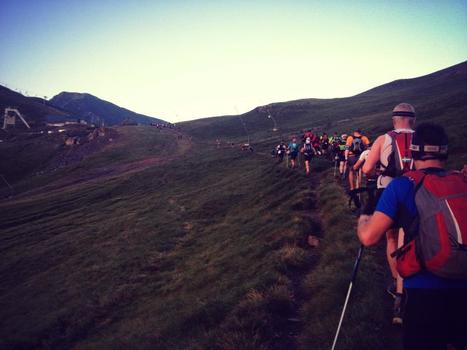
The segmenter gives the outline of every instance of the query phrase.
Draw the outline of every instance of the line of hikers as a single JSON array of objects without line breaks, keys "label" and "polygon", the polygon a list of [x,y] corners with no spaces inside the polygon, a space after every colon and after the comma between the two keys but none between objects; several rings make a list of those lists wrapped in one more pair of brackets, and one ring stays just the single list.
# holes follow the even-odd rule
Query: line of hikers
[{"label": "line of hikers", "polygon": [[414,107],[407,103],[400,103],[391,111],[394,129],[378,137],[373,144],[358,128],[350,135],[317,138],[309,131],[303,135],[301,147],[295,137],[287,147],[281,142],[276,148],[276,155],[281,162],[286,152],[290,156],[291,166],[296,167],[295,160],[299,151],[312,156],[305,156],[307,174],[309,174],[309,160],[316,155],[331,155],[335,162],[334,173],[338,169],[343,181],[348,177],[349,194],[359,209],[358,237],[363,245],[370,247],[386,237],[386,256],[393,280],[387,290],[394,299],[392,322],[403,326],[404,349],[465,349],[467,344],[467,172],[445,170],[448,153],[448,138],[442,126],[429,123],[420,124],[414,131],[416,119]]},{"label": "line of hikers", "polygon": [[288,162],[290,158],[290,167],[293,169],[297,167],[297,159],[301,153],[304,157],[305,169],[308,176],[310,173],[310,163],[313,157],[319,154],[310,137],[304,136],[301,144],[299,144],[296,137],[292,138],[292,140],[287,146],[282,140],[272,152],[272,155],[278,158],[278,163],[282,162],[285,156],[287,156],[287,166],[289,166]]},{"label": "line of hikers", "polygon": [[338,135],[336,132],[330,136],[325,132],[320,135],[314,134],[310,128],[301,135],[300,143],[298,137],[293,137],[291,141],[288,145],[282,140],[271,152],[274,157],[277,157],[279,164],[287,155],[287,166],[289,166],[288,162],[290,159],[290,168],[297,168],[297,159],[303,154],[306,174],[310,175],[310,163],[313,157],[318,156],[330,160],[334,160],[336,169],[339,164],[339,173],[344,178],[348,177],[351,191],[356,187],[355,180],[354,171],[347,173],[346,169],[351,169],[356,162],[358,157],[369,149],[370,145],[369,139],[362,134],[361,130],[356,130],[350,137],[346,134]]}]

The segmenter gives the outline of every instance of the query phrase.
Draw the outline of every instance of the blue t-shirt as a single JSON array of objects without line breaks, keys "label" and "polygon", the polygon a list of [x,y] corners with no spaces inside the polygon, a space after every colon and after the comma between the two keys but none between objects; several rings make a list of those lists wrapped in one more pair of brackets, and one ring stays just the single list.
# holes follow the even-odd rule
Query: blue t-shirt
[{"label": "blue t-shirt", "polygon": [[[396,227],[402,227],[405,232],[409,232],[409,228],[418,215],[415,200],[415,184],[407,177],[404,176],[393,179],[383,192],[378,202],[375,210],[383,213],[391,218],[395,223]],[[447,288],[467,288],[467,281],[453,280],[442,278],[427,271],[423,271],[404,279],[404,288],[428,288],[432,289]]]},{"label": "blue t-shirt", "polygon": [[291,152],[298,152],[299,145],[296,143],[291,143],[288,145],[288,149],[289,148]]}]

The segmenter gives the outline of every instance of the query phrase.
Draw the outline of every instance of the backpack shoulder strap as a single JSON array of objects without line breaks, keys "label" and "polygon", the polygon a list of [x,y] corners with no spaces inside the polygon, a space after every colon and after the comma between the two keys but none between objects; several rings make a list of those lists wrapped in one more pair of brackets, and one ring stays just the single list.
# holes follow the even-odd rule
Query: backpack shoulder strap
[{"label": "backpack shoulder strap", "polygon": [[415,193],[417,193],[417,192],[423,184],[424,181],[427,174],[424,171],[420,170],[414,170],[408,172],[403,175],[404,176],[408,178],[415,183]]}]

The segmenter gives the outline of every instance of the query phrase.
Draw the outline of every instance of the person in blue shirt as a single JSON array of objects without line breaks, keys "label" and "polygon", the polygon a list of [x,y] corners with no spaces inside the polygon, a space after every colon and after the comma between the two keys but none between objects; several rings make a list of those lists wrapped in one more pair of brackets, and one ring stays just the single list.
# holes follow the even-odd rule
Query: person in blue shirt
[{"label": "person in blue shirt", "polygon": [[[405,299],[405,312],[403,325],[404,337],[404,348],[408,350],[425,349],[446,349],[449,343],[452,349],[464,349],[467,344],[467,281],[442,278],[426,270],[421,271],[404,279]],[[358,222],[358,236],[362,244],[366,246],[374,245],[382,239],[388,229],[395,227],[401,227],[408,233],[418,216],[415,200],[415,184],[409,177],[403,176],[394,179],[386,188],[377,204],[373,216],[361,215]],[[411,144],[420,145],[448,146],[448,139],[443,128],[437,125],[425,123],[420,125],[416,130]],[[445,161],[447,154],[413,151],[413,156],[415,163],[415,168],[425,173],[438,174],[445,172]]]},{"label": "person in blue shirt", "polygon": [[299,149],[299,143],[298,145],[297,140],[295,137],[291,140],[293,141],[289,143],[288,148],[289,155],[291,162],[291,168],[295,168],[296,166],[296,159],[298,155]]}]

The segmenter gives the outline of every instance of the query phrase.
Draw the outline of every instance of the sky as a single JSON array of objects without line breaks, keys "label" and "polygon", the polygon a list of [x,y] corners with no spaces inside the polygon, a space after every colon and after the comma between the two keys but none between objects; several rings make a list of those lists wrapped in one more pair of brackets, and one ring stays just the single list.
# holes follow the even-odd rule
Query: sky
[{"label": "sky", "polygon": [[50,98],[62,91],[86,92],[136,112],[174,122],[212,116],[244,113],[260,105],[303,98],[327,98],[351,96],[393,80],[421,76],[467,60],[467,1],[293,1],[221,1],[171,1],[66,0],[1,0],[0,5],[0,84],[30,95]]}]

